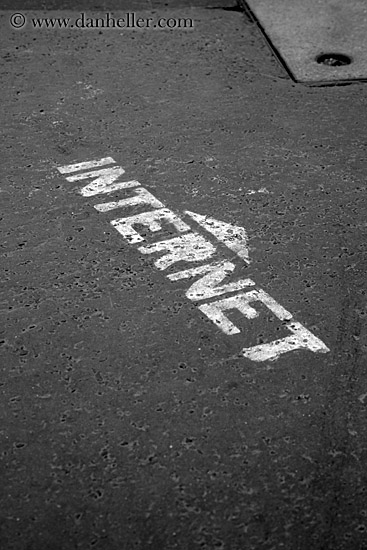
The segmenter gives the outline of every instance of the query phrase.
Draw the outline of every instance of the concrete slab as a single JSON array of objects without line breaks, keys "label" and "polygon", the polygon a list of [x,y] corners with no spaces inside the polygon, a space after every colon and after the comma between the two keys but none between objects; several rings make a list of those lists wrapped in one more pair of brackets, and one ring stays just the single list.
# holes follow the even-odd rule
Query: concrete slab
[{"label": "concrete slab", "polygon": [[[367,78],[367,3],[363,0],[355,0],[347,2],[340,0],[247,0],[247,4],[260,23],[266,35],[285,63],[296,80],[304,83],[333,82]],[[333,65],[333,60],[320,63],[315,60],[318,56],[329,53],[345,54],[351,58],[351,63],[346,65]]]}]

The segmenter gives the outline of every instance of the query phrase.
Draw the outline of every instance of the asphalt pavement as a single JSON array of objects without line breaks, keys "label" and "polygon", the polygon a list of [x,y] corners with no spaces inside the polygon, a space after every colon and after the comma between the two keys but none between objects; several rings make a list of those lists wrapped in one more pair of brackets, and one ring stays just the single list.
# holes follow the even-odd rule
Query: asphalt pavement
[{"label": "asphalt pavement", "polygon": [[[366,83],[311,87],[294,81],[270,49],[257,24],[230,0],[113,2],[44,4],[4,1],[1,14],[2,103],[1,252],[1,433],[0,550],[367,550],[367,456],[366,147]],[[70,18],[67,23],[46,23],[42,18]]]}]

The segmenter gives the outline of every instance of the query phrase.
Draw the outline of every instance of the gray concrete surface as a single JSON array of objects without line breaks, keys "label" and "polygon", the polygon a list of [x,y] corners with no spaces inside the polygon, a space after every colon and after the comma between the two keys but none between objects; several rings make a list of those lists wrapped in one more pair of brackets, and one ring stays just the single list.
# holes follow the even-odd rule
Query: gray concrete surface
[{"label": "gray concrete surface", "polygon": [[[297,81],[310,83],[321,82],[333,82],[357,79],[367,79],[367,6],[364,0],[305,0],[240,0],[241,5],[247,5],[258,19],[267,36],[281,56]],[[329,53],[344,54],[350,58],[351,63],[341,66],[320,63],[315,60],[320,56]]]},{"label": "gray concrete surface", "polygon": [[[309,88],[292,82],[266,45],[256,26],[237,10],[202,4],[198,7],[169,7],[156,3],[152,9],[137,10],[141,16],[192,17],[196,24],[192,30],[32,29],[30,24],[17,32],[9,27],[9,12],[2,12],[3,155],[1,185],[2,208],[1,397],[1,516],[0,547],[5,550],[50,550],[213,549],[361,550],[367,548],[366,459],[367,353],[365,127],[366,88],[363,84],[326,88]],[[331,352],[322,354],[301,350],[285,353],[275,361],[254,362],[241,356],[242,347],[267,342],[285,334],[284,325],[263,308],[256,320],[233,315],[242,333],[227,337],[186,297],[187,281],[169,282],[165,273],[155,268],[154,259],[128,243],[109,223],[118,214],[97,212],[93,205],[123,196],[122,192],[96,197],[81,196],[82,181],[68,181],[57,166],[109,157],[174,212],[191,211],[246,228],[249,238],[251,264],[239,263],[234,253],[225,252],[242,277],[249,277],[327,345]]]}]

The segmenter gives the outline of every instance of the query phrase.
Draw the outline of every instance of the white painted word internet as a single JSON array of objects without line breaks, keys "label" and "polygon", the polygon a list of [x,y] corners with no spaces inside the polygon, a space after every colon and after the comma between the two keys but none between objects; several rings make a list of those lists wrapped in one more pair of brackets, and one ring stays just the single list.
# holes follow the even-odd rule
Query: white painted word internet
[{"label": "white painted word internet", "polygon": [[[192,228],[171,210],[155,197],[136,180],[120,181],[125,172],[110,156],[96,160],[61,166],[57,170],[70,182],[82,181],[90,182],[79,190],[83,197],[103,195],[118,191],[133,190],[128,192],[129,196],[113,202],[102,202],[94,205],[95,209],[102,213],[131,206],[140,205],[148,210],[132,216],[114,219],[111,224],[129,244],[136,245],[140,253],[158,255],[153,264],[162,272],[176,263],[197,264],[166,276],[171,282],[183,279],[195,279],[186,292],[186,297],[196,303],[200,312],[206,316],[225,334],[229,336],[240,333],[240,329],[232,323],[226,314],[231,310],[237,310],[245,317],[250,320],[260,316],[252,304],[260,302],[282,321],[289,334],[283,338],[266,343],[242,349],[241,353],[246,358],[256,362],[276,359],[285,353],[301,349],[322,353],[330,351],[328,347],[300,323],[295,321],[292,315],[263,290],[250,288],[255,286],[255,282],[247,277],[224,285],[223,280],[235,270],[236,265],[230,261],[210,261],[218,249],[210,241]],[[249,264],[248,237],[244,228],[189,211],[185,211],[185,215],[191,218],[203,230],[207,232],[237,255],[243,261]],[[164,224],[170,224],[177,232],[177,236],[150,244],[144,245],[145,238],[133,227],[141,224],[153,233],[161,230]],[[222,297],[213,301],[212,297]]]}]

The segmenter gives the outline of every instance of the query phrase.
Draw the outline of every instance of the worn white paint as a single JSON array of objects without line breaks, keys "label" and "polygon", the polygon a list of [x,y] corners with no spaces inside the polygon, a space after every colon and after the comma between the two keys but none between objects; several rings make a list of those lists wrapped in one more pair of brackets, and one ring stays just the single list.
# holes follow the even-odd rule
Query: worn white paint
[{"label": "worn white paint", "polygon": [[87,197],[102,194],[109,193],[117,190],[140,186],[140,183],[136,180],[120,182],[115,181],[126,172],[124,169],[118,166],[99,170],[95,170],[69,176],[66,179],[71,182],[77,181],[90,178],[95,178],[92,182],[81,189],[80,192],[82,195]]},{"label": "worn white paint", "polygon": [[226,277],[234,271],[236,266],[231,262],[225,261],[210,264],[197,268],[193,268],[169,275],[168,278],[173,281],[185,278],[191,278],[197,275],[204,275],[199,280],[192,284],[186,294],[189,299],[196,301],[207,299],[230,292],[241,290],[246,287],[256,285],[251,279],[241,279],[237,281],[218,286]]},{"label": "worn white paint", "polygon": [[[71,182],[92,179],[92,182],[82,188],[81,194],[87,197],[129,188],[133,188],[133,195],[117,201],[95,204],[94,208],[100,212],[139,205],[151,206],[154,210],[133,216],[113,220],[111,223],[127,241],[133,244],[139,243],[145,240],[133,227],[143,225],[153,232],[161,231],[163,222],[172,224],[178,231],[186,234],[137,248],[142,254],[157,253],[161,255],[154,263],[157,268],[163,270],[178,262],[207,262],[217,251],[216,247],[197,232],[191,232],[191,228],[135,180],[127,181],[117,181],[126,171],[117,165],[99,169],[116,162],[110,157],[58,167],[61,174],[73,174],[65,178]],[[301,349],[323,353],[330,351],[325,344],[302,325],[294,320],[292,315],[263,290],[254,290],[247,292],[238,292],[255,284],[254,280],[246,278],[225,284],[219,284],[234,272],[236,265],[229,261],[220,261],[197,266],[167,275],[171,282],[201,276],[186,292],[186,296],[192,301],[199,301],[219,296],[231,292],[236,294],[213,302],[199,305],[199,309],[221,329],[224,334],[231,335],[242,332],[227,318],[226,311],[237,310],[248,319],[253,319],[259,316],[258,311],[249,304],[260,301],[277,317],[292,334],[271,342],[242,349],[242,356],[254,361],[274,360],[285,353]],[[210,217],[186,211],[187,215],[246,262],[249,263],[248,237],[244,228],[216,220]],[[268,192],[264,187],[257,192]]]},{"label": "worn white paint", "polygon": [[190,227],[185,223],[175,214],[171,210],[164,208],[147,212],[146,212],[125,218],[122,218],[111,221],[111,223],[119,232],[122,236],[132,244],[136,244],[145,240],[133,227],[135,225],[143,225],[148,227],[151,232],[156,232],[162,230],[162,221],[173,224],[178,231],[181,232],[189,231]]},{"label": "worn white paint", "polygon": [[195,262],[205,261],[212,257],[217,250],[212,244],[199,234],[195,232],[155,243],[147,246],[139,247],[139,252],[146,254],[168,252],[154,262],[156,267],[162,270],[166,269],[175,263],[180,261]]},{"label": "worn white paint", "polygon": [[106,212],[117,208],[133,206],[140,205],[149,205],[155,208],[163,208],[164,204],[157,199],[148,191],[142,187],[138,187],[133,190],[135,194],[134,196],[127,198],[114,202],[103,203],[95,205],[94,206],[95,209],[101,212]]},{"label": "worn white paint", "polygon": [[250,263],[248,245],[248,237],[244,228],[217,220],[213,218],[188,211],[184,212],[195,220],[199,225],[212,234],[220,241],[224,243],[227,247],[233,251],[242,259],[247,263]]},{"label": "worn white paint", "polygon": [[292,314],[285,309],[268,294],[261,289],[251,292],[252,301],[258,301],[262,302],[265,306],[273,312],[276,317],[282,321],[290,320],[293,318]]},{"label": "worn white paint", "polygon": [[249,292],[240,294],[208,304],[199,307],[213,322],[219,326],[224,333],[229,334],[237,334],[241,331],[222,313],[225,311],[236,309],[240,311],[243,315],[249,319],[255,318],[260,314],[249,304],[258,301],[262,302],[265,306],[273,312],[275,316],[284,321],[292,319],[292,314],[286,310],[265,292],[262,290],[254,290]]},{"label": "worn white paint", "polygon": [[255,290],[246,293],[238,294],[234,296],[199,306],[199,309],[208,317],[226,334],[231,335],[240,333],[240,330],[225,316],[224,312],[230,310],[236,309],[249,319],[255,318],[259,315],[257,311],[249,305],[251,302],[260,301],[273,312],[276,317],[283,321],[287,321],[284,326],[294,334],[268,343],[242,349],[242,355],[247,358],[256,361],[275,360],[281,355],[287,352],[299,349],[307,349],[313,352],[325,353],[330,351],[325,344],[301,324],[294,321],[292,315],[265,292],[262,290]]},{"label": "worn white paint", "polygon": [[246,192],[246,195],[250,195],[258,193],[262,193],[269,194],[269,191],[264,187],[257,190],[251,190],[251,189]]},{"label": "worn white paint", "polygon": [[277,340],[268,343],[242,349],[242,355],[250,360],[260,362],[268,360],[275,360],[285,353],[301,349],[306,349],[313,352],[326,353],[330,351],[328,347],[324,343],[301,324],[297,322],[290,322],[285,325],[293,334]]},{"label": "worn white paint", "polygon": [[249,304],[253,299],[250,292],[248,293],[242,293],[207,304],[205,304],[198,306],[200,310],[220,328],[226,335],[232,335],[240,333],[240,329],[233,324],[223,312],[236,309],[242,313],[246,318],[251,319],[255,318],[260,314],[252,307]]},{"label": "worn white paint", "polygon": [[175,281],[187,278],[192,278],[198,275],[201,275],[209,272],[212,268],[214,266],[220,265],[227,262],[221,262],[219,263],[207,264],[205,265],[194,267],[168,275],[167,276],[171,281]]},{"label": "worn white paint", "polygon": [[71,173],[83,170],[92,169],[103,166],[116,163],[112,157],[106,157],[99,160],[95,160],[83,162],[57,167],[58,171],[63,174],[67,173]]}]

